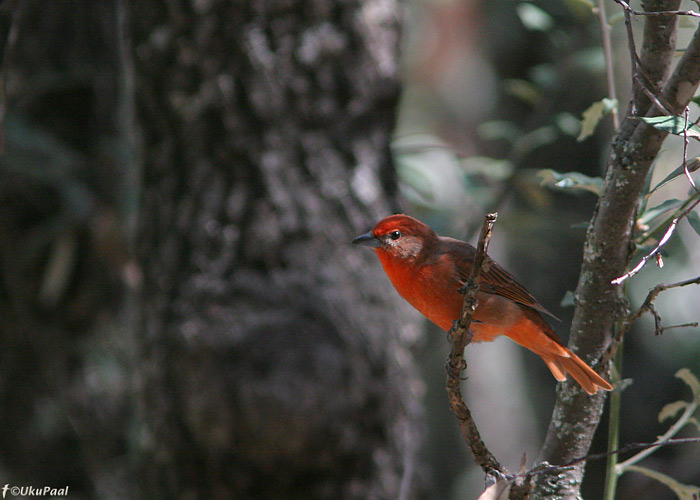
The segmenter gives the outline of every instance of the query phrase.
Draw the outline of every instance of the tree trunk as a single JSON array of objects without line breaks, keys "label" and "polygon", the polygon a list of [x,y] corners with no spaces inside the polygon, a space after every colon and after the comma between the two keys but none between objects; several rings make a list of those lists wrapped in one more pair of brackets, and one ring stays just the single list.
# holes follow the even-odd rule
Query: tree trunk
[{"label": "tree trunk", "polygon": [[123,295],[122,267],[126,260],[119,222],[122,213],[124,163],[120,161],[124,150],[119,128],[120,67],[117,0],[9,0],[0,5],[0,52],[2,56],[0,110],[0,403],[0,485],[69,487],[71,498],[122,498],[130,483],[124,480],[128,467],[124,452],[128,407],[128,388],[121,365],[119,313]]},{"label": "tree trunk", "polygon": [[[577,305],[571,331],[571,345],[585,359],[596,360],[611,343],[615,322],[626,316],[628,307],[621,288],[612,281],[623,275],[634,250],[633,229],[645,180],[667,134],[639,120],[639,116],[657,116],[662,111],[652,104],[635,79],[630,104],[619,130],[613,139],[606,165],[606,175],[603,190],[587,233],[584,255],[576,296]],[[646,17],[640,60],[646,65],[642,69],[659,94],[661,102],[668,103],[670,113],[681,115],[700,84],[700,29],[696,31],[672,73],[671,69],[679,17],[672,15]],[[563,464],[586,455],[603,410],[604,394],[586,397],[576,385],[568,382],[561,385],[541,458],[553,464]],[[554,476],[539,475],[537,479],[537,498],[578,499],[586,462],[580,462]],[[642,3],[647,12],[667,12],[679,8],[678,0],[655,0]]]},{"label": "tree trunk", "polygon": [[137,251],[143,277],[136,333],[142,468],[148,498],[396,498],[403,480],[410,480],[417,444],[415,396],[419,388],[408,349],[404,308],[395,300],[370,253],[350,246],[351,239],[394,206],[395,184],[388,148],[397,98],[398,7],[395,2],[174,2],[137,0],[131,2],[137,96],[136,113],[143,131],[143,187]]}]

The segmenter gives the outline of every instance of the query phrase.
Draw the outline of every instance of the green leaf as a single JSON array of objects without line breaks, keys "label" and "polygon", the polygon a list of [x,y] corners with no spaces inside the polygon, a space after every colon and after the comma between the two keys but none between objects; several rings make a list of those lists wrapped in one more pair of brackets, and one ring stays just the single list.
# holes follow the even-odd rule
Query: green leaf
[{"label": "green leaf", "polygon": [[645,226],[649,224],[657,217],[671,210],[674,210],[683,205],[684,201],[677,199],[669,199],[656,206],[648,209],[640,215],[637,222],[638,226]]},{"label": "green leaf", "polygon": [[693,211],[692,211],[690,212],[689,212],[687,217],[688,221],[691,226],[700,237],[700,216],[697,212]]},{"label": "green leaf", "polygon": [[528,71],[528,77],[530,81],[542,90],[553,89],[560,82],[562,77],[561,72],[558,67],[551,63],[540,63],[531,67]]},{"label": "green leaf", "polygon": [[580,132],[576,141],[581,142],[593,134],[599,123],[602,118],[616,108],[618,103],[616,99],[605,98],[595,102],[584,111],[582,116]]},{"label": "green leaf", "polygon": [[638,212],[643,212],[646,208],[647,199],[651,193],[651,182],[653,178],[653,174],[656,168],[658,161],[658,155],[652,163],[651,167],[648,171],[645,180],[644,187],[642,193],[647,193],[642,196],[641,205]]},{"label": "green leaf", "polygon": [[679,500],[697,500],[700,495],[700,487],[692,485],[686,485],[669,476],[647,468],[634,465],[629,465],[626,470],[637,472],[660,482],[672,490],[676,495]]},{"label": "green leaf", "polygon": [[522,157],[538,148],[555,142],[560,136],[559,131],[554,125],[544,125],[546,126],[539,127],[518,138],[513,147],[513,154],[517,157]]},{"label": "green leaf", "polygon": [[607,23],[612,26],[624,20],[624,13],[620,11],[608,16]]},{"label": "green leaf", "polygon": [[623,378],[625,379],[620,379],[618,383],[613,390],[613,392],[621,392],[625,390],[629,387],[635,382],[632,378]]},{"label": "green leaf", "polygon": [[543,169],[538,172],[538,176],[540,180],[541,185],[563,190],[581,190],[590,192],[600,196],[603,184],[603,179],[599,177],[590,177],[578,172],[561,173],[550,169]]},{"label": "green leaf", "polygon": [[691,424],[695,426],[698,431],[700,431],[700,421],[693,417],[691,417],[687,420],[687,424]]},{"label": "green leaf", "polygon": [[513,163],[507,160],[481,156],[470,156],[461,160],[461,165],[466,175],[471,176],[479,176],[485,178],[489,181],[504,181],[512,176],[514,169]]},{"label": "green leaf", "polygon": [[436,198],[434,188],[434,184],[430,178],[418,167],[410,163],[408,159],[403,158],[398,166],[397,171],[403,184],[409,189],[411,194],[416,195],[423,200],[429,202],[434,202]]},{"label": "green leaf", "polygon": [[484,122],[477,126],[476,133],[483,140],[507,140],[512,143],[519,137],[523,135],[521,130],[512,122],[501,120],[494,120],[490,121]]},{"label": "green leaf", "polygon": [[685,401],[677,401],[675,402],[666,404],[659,413],[658,418],[659,424],[670,418],[673,418],[689,404]]},{"label": "green leaf", "polygon": [[580,122],[575,116],[570,113],[563,112],[556,115],[553,120],[556,125],[562,133],[571,136],[577,136],[580,131]]},{"label": "green leaf", "polygon": [[602,47],[592,47],[584,49],[580,49],[571,54],[571,61],[570,63],[573,69],[587,73],[604,73],[606,64],[605,61],[605,56]]},{"label": "green leaf", "polygon": [[696,29],[698,26],[697,22],[687,16],[678,16],[680,17],[679,28],[687,28]]},{"label": "green leaf", "polygon": [[575,294],[571,290],[567,290],[561,300],[560,305],[562,308],[575,306]]},{"label": "green leaf", "polygon": [[574,9],[578,9],[585,10],[588,12],[592,12],[596,7],[593,1],[587,0],[567,0],[566,3],[570,5],[570,8]]},{"label": "green leaf", "polygon": [[520,3],[515,7],[520,20],[526,29],[533,31],[548,31],[554,24],[552,17],[544,10],[530,3]]},{"label": "green leaf", "polygon": [[[650,191],[648,192],[647,197],[661,187],[669,182],[682,175],[684,175],[685,171],[684,165],[682,164],[671,172]],[[688,160],[684,163],[690,173],[697,171],[700,166],[700,157],[696,157]]]},{"label": "green leaf", "polygon": [[694,398],[700,399],[700,381],[690,370],[686,368],[682,368],[674,375],[682,380],[691,388]]},{"label": "green leaf", "polygon": [[535,105],[542,97],[542,93],[535,84],[523,79],[505,79],[503,83],[504,92],[523,101],[524,102],[531,105]]},{"label": "green leaf", "polygon": [[700,128],[688,121],[688,126],[686,129],[686,121],[684,117],[674,116],[661,116],[659,117],[640,117],[639,119],[647,123],[660,130],[676,135],[683,136],[687,134],[688,137],[700,137]]}]

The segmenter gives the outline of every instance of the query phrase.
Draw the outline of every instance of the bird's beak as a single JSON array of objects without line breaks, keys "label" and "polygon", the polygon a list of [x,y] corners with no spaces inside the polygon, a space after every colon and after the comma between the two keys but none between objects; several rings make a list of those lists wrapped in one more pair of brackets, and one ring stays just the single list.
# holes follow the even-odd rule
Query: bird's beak
[{"label": "bird's beak", "polygon": [[357,244],[370,247],[381,247],[381,241],[374,236],[371,231],[356,238],[352,241],[353,244]]}]

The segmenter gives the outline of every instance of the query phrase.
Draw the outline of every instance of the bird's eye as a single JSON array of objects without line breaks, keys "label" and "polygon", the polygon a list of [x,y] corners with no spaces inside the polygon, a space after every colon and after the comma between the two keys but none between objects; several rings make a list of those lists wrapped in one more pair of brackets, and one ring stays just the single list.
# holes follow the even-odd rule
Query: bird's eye
[{"label": "bird's eye", "polygon": [[396,230],[395,230],[390,233],[389,234],[390,239],[395,240],[399,239],[402,235],[400,231]]}]

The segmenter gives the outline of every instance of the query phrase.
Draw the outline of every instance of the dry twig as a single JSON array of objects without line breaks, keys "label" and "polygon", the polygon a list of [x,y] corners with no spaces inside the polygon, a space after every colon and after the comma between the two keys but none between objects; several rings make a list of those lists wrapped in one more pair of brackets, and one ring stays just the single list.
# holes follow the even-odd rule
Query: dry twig
[{"label": "dry twig", "polygon": [[646,298],[640,307],[628,317],[625,326],[620,332],[622,336],[628,331],[632,323],[645,312],[652,314],[655,320],[656,332],[657,335],[662,334],[664,330],[682,326],[697,326],[697,322],[685,325],[677,325],[665,328],[661,327],[661,317],[655,309],[653,303],[657,296],[663,291],[674,288],[682,287],[694,284],[700,284],[700,275],[698,277],[670,284],[658,284],[650,290]]},{"label": "dry twig", "polygon": [[561,465],[552,465],[545,463],[541,464],[527,472],[526,475],[531,476],[535,475],[556,473],[564,469],[570,468],[579,463],[602,459],[615,455],[637,450],[648,450],[666,446],[683,444],[700,443],[700,437],[690,437],[688,438],[675,438],[660,440],[650,443],[641,443],[635,442],[625,445],[618,449],[612,451],[594,454],[590,454],[583,457],[577,458]]},{"label": "dry twig", "polygon": [[464,357],[464,349],[471,341],[471,333],[469,329],[477,303],[477,295],[482,267],[488,264],[486,253],[493,226],[497,217],[497,213],[486,215],[482,228],[473,264],[469,278],[460,291],[464,293],[464,305],[459,319],[455,321],[450,331],[450,336],[452,340],[452,349],[447,362],[447,368],[448,372],[446,386],[451,408],[458,420],[461,432],[471,451],[475,461],[489,477],[498,477],[508,475],[507,471],[496,459],[483,442],[468,407],[464,402],[460,388],[461,372],[465,366]]}]

